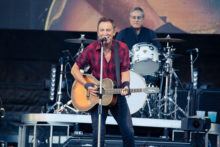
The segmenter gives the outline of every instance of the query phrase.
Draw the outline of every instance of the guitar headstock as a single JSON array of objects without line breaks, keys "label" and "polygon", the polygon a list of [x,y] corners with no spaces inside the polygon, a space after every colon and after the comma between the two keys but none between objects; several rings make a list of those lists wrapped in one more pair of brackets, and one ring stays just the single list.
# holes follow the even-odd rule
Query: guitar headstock
[{"label": "guitar headstock", "polygon": [[157,87],[147,87],[143,89],[143,92],[147,94],[151,94],[155,93],[155,94],[160,92],[160,89]]}]

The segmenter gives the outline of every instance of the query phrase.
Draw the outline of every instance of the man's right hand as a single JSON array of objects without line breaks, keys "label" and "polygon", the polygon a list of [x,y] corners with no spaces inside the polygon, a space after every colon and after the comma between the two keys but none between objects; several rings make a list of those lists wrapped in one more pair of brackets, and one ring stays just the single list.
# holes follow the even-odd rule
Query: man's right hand
[{"label": "man's right hand", "polygon": [[93,83],[86,83],[84,86],[91,95],[96,96],[97,96],[98,92],[98,88],[97,85],[96,85]]}]

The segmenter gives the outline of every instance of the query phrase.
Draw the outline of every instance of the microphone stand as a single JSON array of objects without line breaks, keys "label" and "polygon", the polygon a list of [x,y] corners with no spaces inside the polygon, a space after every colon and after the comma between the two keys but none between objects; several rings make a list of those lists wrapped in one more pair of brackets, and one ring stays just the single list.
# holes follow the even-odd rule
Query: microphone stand
[{"label": "microphone stand", "polygon": [[59,79],[60,77],[59,81],[59,85],[58,89],[59,87],[58,92],[58,97],[57,106],[57,110],[59,110],[62,104],[61,100],[62,90],[62,83],[63,79],[62,81],[63,77],[63,61],[64,63],[62,56],[60,59],[60,75]]},{"label": "microphone stand", "polygon": [[191,73],[191,81],[188,93],[187,100],[187,116],[190,117],[188,116],[193,115],[193,113],[192,108],[193,110],[192,106],[193,106],[192,102],[194,94],[193,85],[193,80],[194,78],[193,71],[194,73],[193,68],[193,55],[191,50],[190,53],[190,67],[191,71],[190,69]]},{"label": "microphone stand", "polygon": [[101,123],[102,107],[102,92],[103,76],[103,49],[104,51],[103,41],[101,41],[101,57],[100,72],[100,80],[99,95],[99,99],[98,112],[99,116],[98,114],[98,136],[97,147],[100,147],[100,143],[101,131]]}]

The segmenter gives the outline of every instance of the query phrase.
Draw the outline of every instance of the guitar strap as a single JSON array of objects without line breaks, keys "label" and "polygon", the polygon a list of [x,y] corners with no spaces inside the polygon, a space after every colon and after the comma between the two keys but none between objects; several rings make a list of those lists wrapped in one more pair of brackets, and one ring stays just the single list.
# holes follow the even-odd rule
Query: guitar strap
[{"label": "guitar strap", "polygon": [[119,45],[117,41],[114,41],[114,48],[115,62],[116,73],[117,83],[117,88],[121,87],[120,86],[120,62],[119,49]]}]

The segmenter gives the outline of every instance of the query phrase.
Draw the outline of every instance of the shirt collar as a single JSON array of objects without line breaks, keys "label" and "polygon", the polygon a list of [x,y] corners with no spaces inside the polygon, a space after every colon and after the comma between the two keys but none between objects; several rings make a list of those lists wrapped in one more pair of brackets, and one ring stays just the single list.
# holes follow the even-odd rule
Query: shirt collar
[{"label": "shirt collar", "polygon": [[[131,26],[130,28],[134,31],[136,32],[136,30]],[[140,30],[142,30],[143,26],[141,26]]]},{"label": "shirt collar", "polygon": [[[96,50],[100,50],[101,48],[101,41],[99,39],[97,42]],[[111,49],[114,48],[114,43],[115,41],[116,40],[112,39]]]}]

